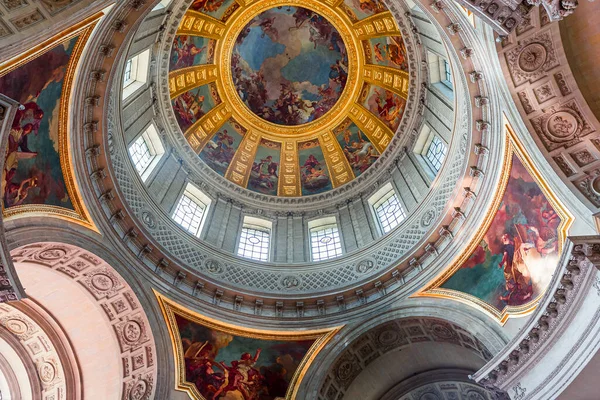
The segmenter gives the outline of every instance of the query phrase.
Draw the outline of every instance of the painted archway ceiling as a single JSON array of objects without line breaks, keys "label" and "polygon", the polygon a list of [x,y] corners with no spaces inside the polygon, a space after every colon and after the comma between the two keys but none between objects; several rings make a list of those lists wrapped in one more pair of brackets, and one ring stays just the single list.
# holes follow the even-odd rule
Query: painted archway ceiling
[{"label": "painted archway ceiling", "polygon": [[184,15],[171,48],[169,84],[172,107],[182,132],[202,160],[222,177],[250,190],[267,195],[293,197],[318,194],[346,184],[373,166],[391,141],[404,114],[409,85],[408,65],[405,45],[393,16],[380,0],[195,0]]}]

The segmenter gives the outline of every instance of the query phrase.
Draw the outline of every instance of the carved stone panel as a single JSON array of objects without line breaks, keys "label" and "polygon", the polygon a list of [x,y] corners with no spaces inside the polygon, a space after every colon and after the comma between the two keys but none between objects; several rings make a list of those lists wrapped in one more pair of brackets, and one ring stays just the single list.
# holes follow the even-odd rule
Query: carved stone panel
[{"label": "carved stone panel", "polygon": [[552,36],[547,31],[531,37],[521,40],[517,46],[506,53],[506,58],[511,77],[516,87],[527,82],[534,82],[542,78],[547,71],[559,65],[559,62],[556,56]]},{"label": "carved stone panel", "polygon": [[557,103],[549,107],[542,110],[543,114],[531,120],[534,129],[541,139],[547,149],[551,151],[561,147],[568,148],[580,142],[581,138],[589,134],[593,131],[592,127],[584,116],[577,101],[573,99],[564,103]]}]

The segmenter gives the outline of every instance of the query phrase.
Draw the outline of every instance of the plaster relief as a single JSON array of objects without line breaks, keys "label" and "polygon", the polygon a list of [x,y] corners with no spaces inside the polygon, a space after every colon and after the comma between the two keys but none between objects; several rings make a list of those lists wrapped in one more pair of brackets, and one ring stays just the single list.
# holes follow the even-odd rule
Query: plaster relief
[{"label": "plaster relief", "polygon": [[511,77],[516,87],[527,82],[535,82],[544,76],[545,72],[559,65],[559,62],[556,56],[554,48],[553,40],[550,34],[546,32],[520,41],[518,46],[506,53],[506,58]]}]

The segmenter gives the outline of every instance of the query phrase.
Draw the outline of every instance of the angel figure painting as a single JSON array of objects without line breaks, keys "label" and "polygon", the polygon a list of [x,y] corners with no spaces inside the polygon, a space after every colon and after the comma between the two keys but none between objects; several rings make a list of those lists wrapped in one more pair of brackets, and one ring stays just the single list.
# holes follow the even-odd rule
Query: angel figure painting
[{"label": "angel figure painting", "polygon": [[365,106],[387,126],[395,133],[398,128],[404,112],[406,104],[406,102],[403,98],[391,91],[375,86],[371,86],[370,91],[366,99]]},{"label": "angel figure painting", "polygon": [[208,62],[208,50],[210,39],[196,36],[180,35],[175,37],[171,51],[170,64],[170,70],[174,70],[188,67],[195,65],[204,64]]},{"label": "angel figure painting", "polygon": [[200,158],[216,172],[222,176],[224,176],[242,140],[243,129],[235,123],[230,122],[226,122],[206,145],[200,153]]},{"label": "angel figure painting", "polygon": [[215,102],[210,93],[210,85],[205,85],[186,92],[172,100],[173,109],[177,120],[183,132],[184,132],[207,113],[211,109],[215,106]]},{"label": "angel figure painting", "polygon": [[235,0],[194,0],[189,8],[193,10],[201,12],[211,16],[217,19],[221,19],[225,13],[228,8],[235,3]]},{"label": "angel figure painting", "polygon": [[231,70],[234,83],[241,99],[253,113],[270,122],[283,125],[301,125],[318,119],[330,110],[336,103],[344,90],[348,76],[348,57],[345,44],[339,32],[327,19],[313,11],[300,7],[277,7],[262,13],[248,23],[237,39],[232,57]]},{"label": "angel figure painting", "polygon": [[383,0],[344,0],[344,2],[349,8],[353,10],[355,14],[358,19],[363,19],[370,16],[383,12],[387,10],[386,6],[384,4]]},{"label": "angel figure painting", "polygon": [[332,185],[328,170],[323,153],[317,139],[306,142],[300,143],[298,147],[299,151],[300,175],[301,179],[302,193],[304,195],[317,194],[332,189]]},{"label": "angel figure painting", "polygon": [[174,314],[181,342],[185,364],[185,380],[195,386],[205,400],[272,400],[285,398],[291,383],[305,356],[309,351],[315,340],[282,341],[252,338],[234,335],[204,326],[191,321],[180,315]]},{"label": "angel figure painting", "polygon": [[372,62],[376,64],[400,69],[404,71],[408,71],[408,64],[407,53],[404,42],[401,36],[395,36],[393,37],[383,37],[371,39],[369,42],[371,46],[372,56]]},{"label": "angel figure painting", "polygon": [[441,287],[467,293],[480,299],[501,311],[507,306],[520,306],[528,303],[540,296],[548,285],[559,260],[559,235],[558,230],[562,220],[518,157],[513,155],[510,176],[498,210],[487,232],[471,256]]},{"label": "angel figure painting", "polygon": [[379,157],[379,153],[365,134],[353,123],[349,120],[347,120],[335,130],[336,137],[356,177],[360,175],[370,167]]},{"label": "angel figure painting", "polygon": [[270,195],[277,195],[278,187],[281,144],[263,139],[258,147],[252,168],[248,186],[250,190]]},{"label": "angel figure painting", "polygon": [[65,79],[70,60],[78,38],[72,38],[37,57],[0,78],[0,92],[20,103],[11,127],[2,177],[3,204],[5,208],[23,205],[40,204],[74,209],[69,197],[61,165],[59,139],[61,103]]}]

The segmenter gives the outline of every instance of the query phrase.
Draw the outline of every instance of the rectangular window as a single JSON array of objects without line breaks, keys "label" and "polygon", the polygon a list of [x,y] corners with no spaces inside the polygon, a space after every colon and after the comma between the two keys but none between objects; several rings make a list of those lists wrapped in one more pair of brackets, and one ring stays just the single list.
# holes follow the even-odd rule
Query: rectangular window
[{"label": "rectangular window", "polygon": [[406,214],[394,190],[392,189],[376,202],[374,207],[383,233],[387,233],[397,226],[406,218]]},{"label": "rectangular window", "polygon": [[195,236],[199,238],[205,218],[211,200],[198,189],[189,183],[181,197],[175,210],[172,216],[173,220],[186,230]]},{"label": "rectangular window", "polygon": [[447,148],[443,141],[436,135],[434,135],[426,153],[426,157],[429,162],[436,173],[439,171],[446,156]]},{"label": "rectangular window", "polygon": [[164,153],[164,149],[155,127],[152,123],[141,135],[136,138],[129,148],[129,153],[136,169],[144,182],[150,175],[152,171],[156,166],[161,157]]},{"label": "rectangular window", "polygon": [[311,250],[311,256],[313,261],[327,260],[342,255],[341,239],[335,217],[329,217],[309,223],[309,230]]},{"label": "rectangular window", "polygon": [[452,77],[450,65],[447,60],[444,59],[443,61],[444,65],[444,74],[445,74],[443,83],[452,88]]},{"label": "rectangular window", "polygon": [[125,66],[124,79],[124,87],[128,86],[128,85],[134,81],[132,72],[133,63],[133,59],[128,59]]},{"label": "rectangular window", "polygon": [[148,49],[128,59],[125,65],[123,77],[123,94],[122,98],[125,99],[144,86],[147,83],[150,58],[150,50]]},{"label": "rectangular window", "polygon": [[137,171],[141,175],[145,172],[148,167],[152,162],[155,156],[156,155],[151,152],[145,132],[137,138],[132,144],[129,149],[130,154]]},{"label": "rectangular window", "polygon": [[268,261],[269,259],[270,246],[271,222],[253,217],[245,216],[237,251],[237,255],[247,258],[260,261]]}]

